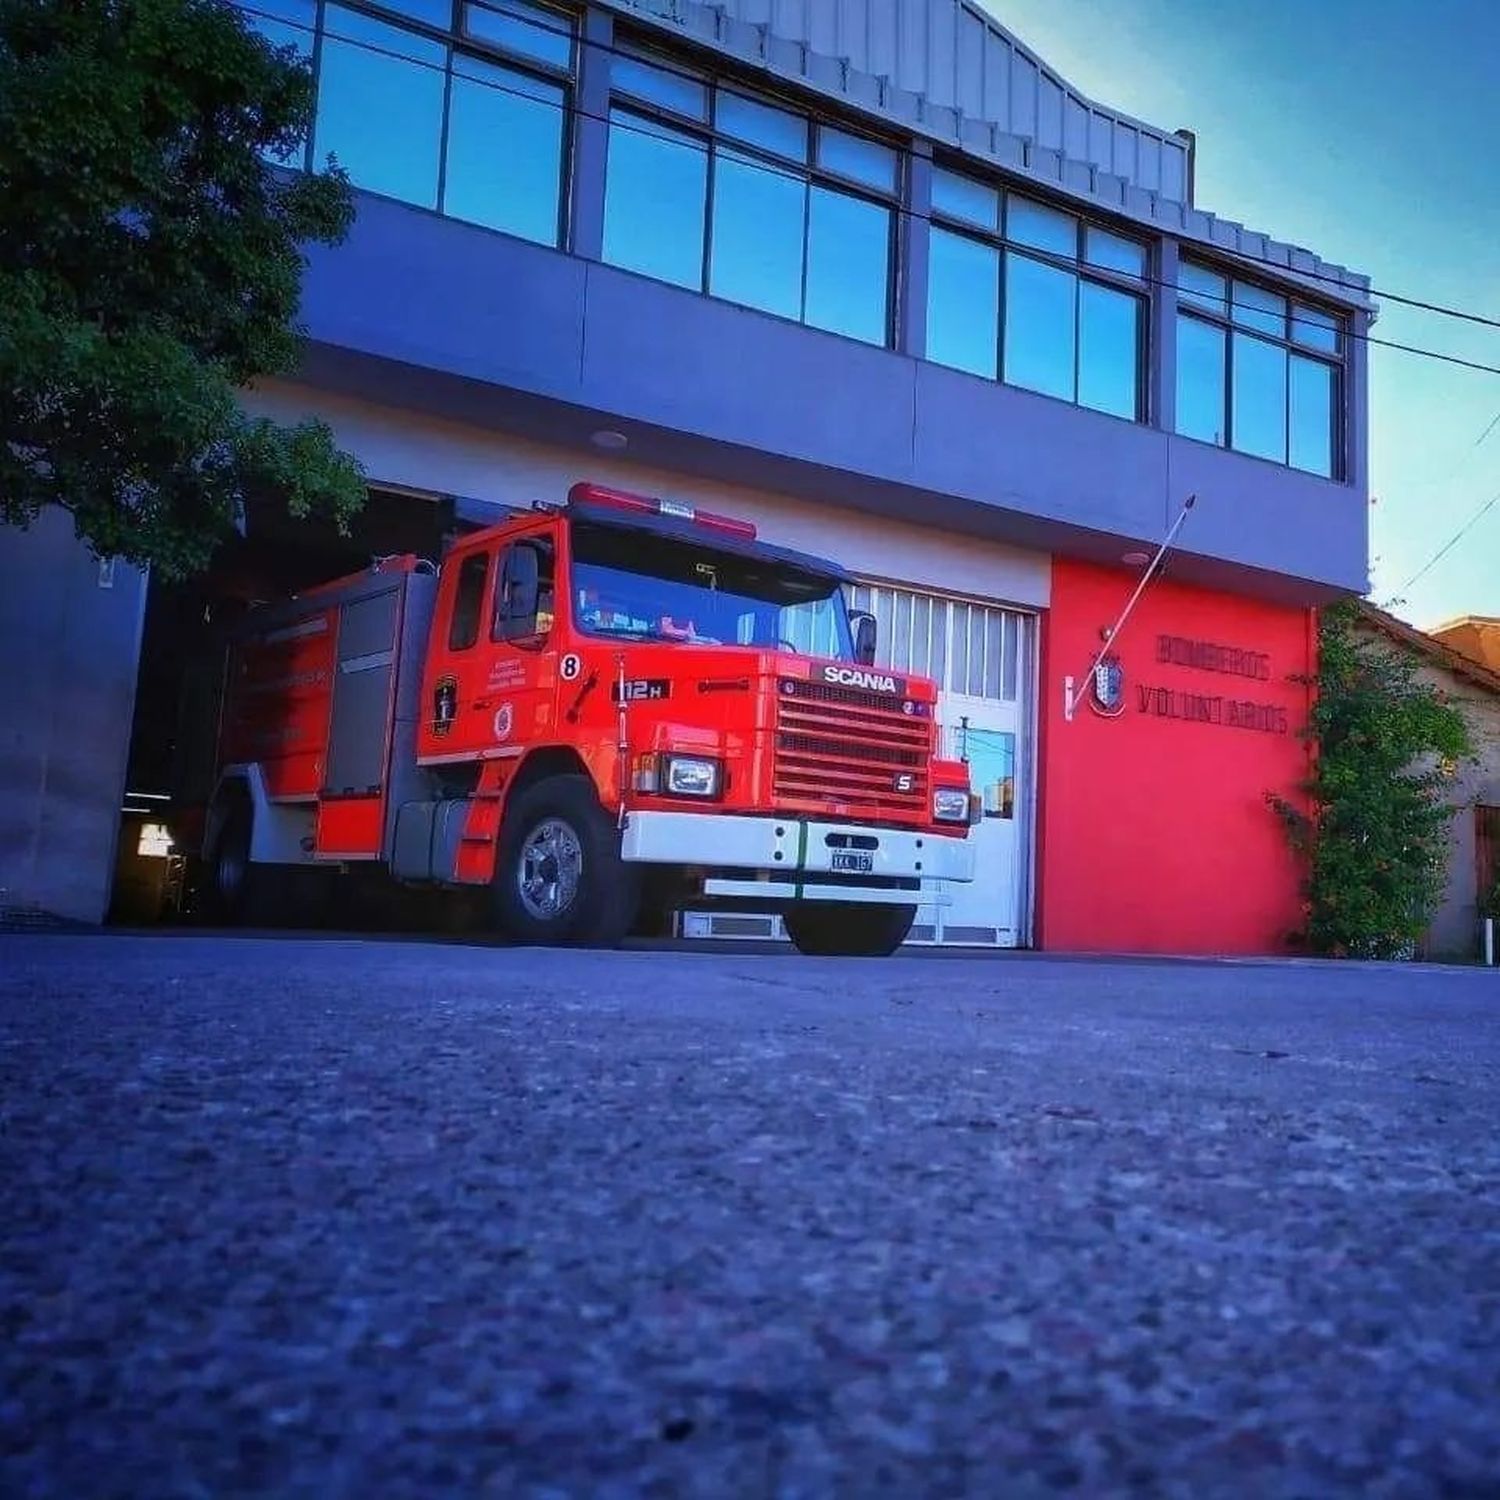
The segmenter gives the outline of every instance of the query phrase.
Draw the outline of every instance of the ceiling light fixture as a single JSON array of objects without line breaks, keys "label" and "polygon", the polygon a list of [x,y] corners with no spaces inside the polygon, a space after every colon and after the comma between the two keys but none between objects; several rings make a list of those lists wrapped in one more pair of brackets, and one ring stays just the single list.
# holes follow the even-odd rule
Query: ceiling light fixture
[{"label": "ceiling light fixture", "polygon": [[628,447],[629,438],[623,433],[609,428],[592,433],[589,440],[592,445],[601,450],[615,452],[623,450]]}]

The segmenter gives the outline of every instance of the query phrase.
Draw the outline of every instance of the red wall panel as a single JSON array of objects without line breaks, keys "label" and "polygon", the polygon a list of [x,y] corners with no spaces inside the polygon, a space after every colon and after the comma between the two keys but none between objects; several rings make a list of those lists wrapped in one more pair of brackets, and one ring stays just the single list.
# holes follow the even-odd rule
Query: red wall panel
[{"label": "red wall panel", "polygon": [[[1160,580],[1151,584],[1117,643],[1119,710],[1109,717],[1081,680],[1137,580],[1138,574],[1057,559],[1043,643],[1038,943],[1049,950],[1251,954],[1281,952],[1301,920],[1298,865],[1265,798],[1270,790],[1298,800],[1309,762],[1309,747],[1299,734],[1306,721],[1310,690],[1290,678],[1311,672],[1316,635],[1312,613]],[[1085,691],[1071,723],[1063,719],[1064,678],[1071,673]]]}]

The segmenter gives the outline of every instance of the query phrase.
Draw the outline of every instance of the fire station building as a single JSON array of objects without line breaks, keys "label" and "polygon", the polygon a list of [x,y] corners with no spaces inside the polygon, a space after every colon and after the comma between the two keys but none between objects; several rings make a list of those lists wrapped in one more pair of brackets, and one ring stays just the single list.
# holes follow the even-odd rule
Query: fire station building
[{"label": "fire station building", "polygon": [[[61,516],[0,538],[0,612],[5,638],[7,723],[0,731],[0,907],[92,920],[124,911],[192,729],[181,703],[216,614],[401,550],[438,556],[446,538],[588,479],[753,520],[763,539],[834,558],[859,579],[852,602],[878,617],[880,663],[937,679],[946,746],[967,758],[984,801],[974,883],[918,916],[917,941],[1052,949],[1250,953],[1277,951],[1299,920],[1298,872],[1265,796],[1298,788],[1317,605],[1367,586],[1367,281],[1194,202],[1194,140],[1087,99],[973,0],[253,0],[253,24],[313,60],[319,106],[305,164],[335,155],[358,189],[358,217],[345,245],[313,254],[305,285],[306,359],[296,379],[247,391],[247,406],[282,420],[320,414],[367,471],[372,502],[350,540],[251,514],[209,578],[172,589],[88,555]],[[1166,563],[1094,673],[1108,631],[1191,497]],[[684,933],[758,932],[765,920],[682,913]]]}]

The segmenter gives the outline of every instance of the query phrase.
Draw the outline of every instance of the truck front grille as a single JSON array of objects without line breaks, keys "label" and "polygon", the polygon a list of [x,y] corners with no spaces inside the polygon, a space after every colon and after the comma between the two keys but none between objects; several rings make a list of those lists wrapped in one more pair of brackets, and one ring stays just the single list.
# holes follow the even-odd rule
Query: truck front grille
[{"label": "truck front grille", "polygon": [[903,700],[843,687],[783,679],[778,684],[775,736],[774,791],[778,807],[817,815],[895,820],[905,824],[927,819],[930,800],[928,770],[932,732],[930,709],[921,704],[922,712],[903,712]]}]

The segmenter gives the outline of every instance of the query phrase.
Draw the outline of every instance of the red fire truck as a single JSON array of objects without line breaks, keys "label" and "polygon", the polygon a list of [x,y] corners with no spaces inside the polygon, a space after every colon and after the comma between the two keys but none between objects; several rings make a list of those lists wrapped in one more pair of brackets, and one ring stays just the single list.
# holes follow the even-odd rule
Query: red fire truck
[{"label": "red fire truck", "polygon": [[760,541],[752,524],[666,501],[579,483],[563,505],[548,503],[460,539],[440,567],[404,555],[250,613],[231,644],[221,712],[216,786],[202,822],[207,893],[223,917],[250,917],[255,890],[290,880],[289,866],[382,871],[403,887],[483,892],[494,924],[517,942],[612,945],[632,929],[645,896],[656,911],[691,903],[779,913],[803,953],[887,955],[907,937],[925,881],[971,879],[970,825],[976,814],[965,763],[938,758],[934,684],[874,666],[874,618],[847,613],[840,566]]}]

